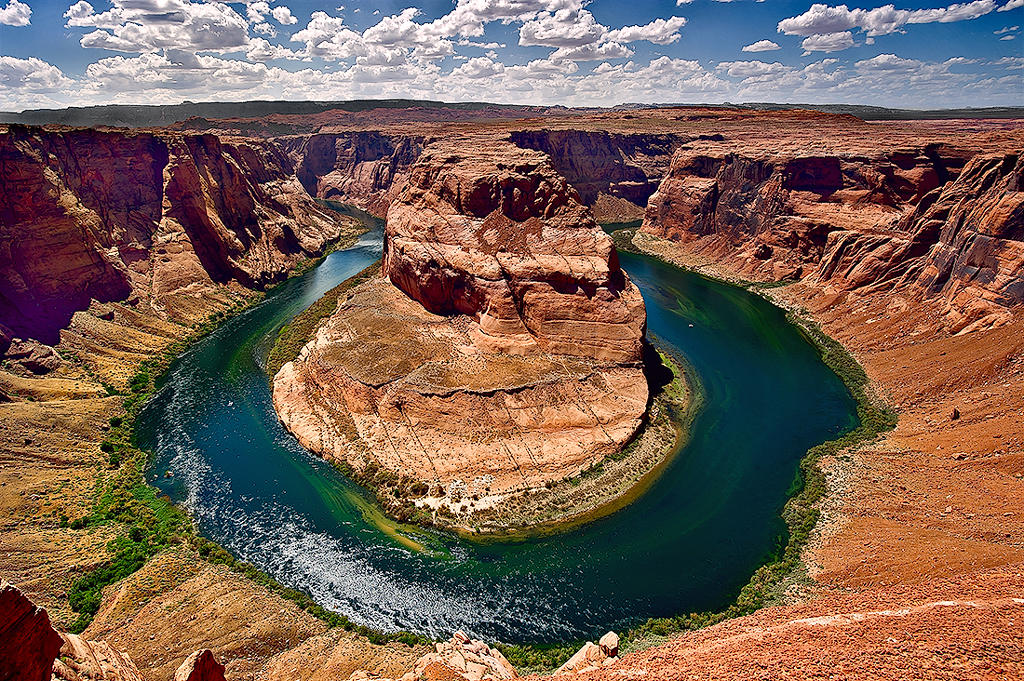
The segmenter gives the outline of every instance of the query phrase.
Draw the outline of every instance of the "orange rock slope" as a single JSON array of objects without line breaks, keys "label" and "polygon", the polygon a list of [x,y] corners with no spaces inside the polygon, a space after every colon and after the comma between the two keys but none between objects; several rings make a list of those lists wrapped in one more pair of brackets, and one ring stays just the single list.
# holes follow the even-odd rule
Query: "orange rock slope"
[{"label": "orange rock slope", "polygon": [[638,429],[647,405],[648,389],[641,363],[646,314],[640,293],[620,268],[614,247],[566,181],[552,169],[545,155],[503,143],[476,140],[428,148],[413,168],[410,181],[388,212],[382,276],[355,288],[294,361],[285,365],[274,379],[274,402],[281,420],[307,448],[362,470],[376,466],[431,486],[429,504],[458,510],[464,496],[468,510],[576,473],[622,447]]}]

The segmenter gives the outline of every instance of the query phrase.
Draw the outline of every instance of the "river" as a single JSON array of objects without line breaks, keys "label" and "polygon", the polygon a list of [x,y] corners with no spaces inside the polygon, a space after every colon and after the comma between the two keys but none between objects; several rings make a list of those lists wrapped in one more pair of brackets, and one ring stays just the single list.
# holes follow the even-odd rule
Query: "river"
[{"label": "river", "polygon": [[233,318],[178,359],[138,421],[139,444],[155,453],[151,482],[187,507],[202,533],[285,584],[303,590],[323,606],[382,630],[404,629],[446,638],[457,628],[486,639],[510,642],[550,642],[592,637],[648,618],[722,607],[784,537],[780,513],[805,450],[856,425],[855,403],[842,383],[780,309],[741,288],[714,281],[643,256],[621,253],[621,263],[642,291],[647,307],[650,333],[658,345],[686,358],[702,388],[706,402],[694,420],[689,440],[650,489],[626,509],[567,533],[518,543],[478,544],[440,533],[403,530],[413,541],[396,541],[393,528],[361,490],[326,463],[303,450],[278,422],[272,407],[264,361],[280,327],[327,291],[380,257],[380,223],[352,248],[329,255],[320,266],[275,288],[262,303]]}]

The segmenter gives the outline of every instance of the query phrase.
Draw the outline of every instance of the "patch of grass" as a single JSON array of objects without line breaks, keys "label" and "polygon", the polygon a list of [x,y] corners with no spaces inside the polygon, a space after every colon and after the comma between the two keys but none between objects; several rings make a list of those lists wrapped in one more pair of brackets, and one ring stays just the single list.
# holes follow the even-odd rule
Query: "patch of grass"
[{"label": "patch of grass", "polygon": [[380,259],[357,274],[331,289],[307,309],[299,314],[280,329],[275,343],[268,356],[267,365],[267,373],[271,379],[276,375],[280,368],[297,357],[303,346],[307,343],[321,321],[332,314],[337,308],[338,302],[344,293],[374,276],[380,267]]}]

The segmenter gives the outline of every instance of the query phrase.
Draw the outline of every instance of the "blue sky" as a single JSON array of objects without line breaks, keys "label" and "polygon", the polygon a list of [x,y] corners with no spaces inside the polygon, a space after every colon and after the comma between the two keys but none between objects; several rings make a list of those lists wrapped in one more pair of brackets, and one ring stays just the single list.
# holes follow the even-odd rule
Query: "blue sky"
[{"label": "blue sky", "polygon": [[717,102],[731,101],[846,102],[911,107],[1024,105],[1024,0],[969,0],[965,2],[829,3],[783,0],[424,0],[320,3],[303,0],[254,0],[248,3],[179,0],[0,0],[0,109],[112,103],[165,103],[185,100],[306,99],[397,97],[573,105],[607,105],[625,102]]}]

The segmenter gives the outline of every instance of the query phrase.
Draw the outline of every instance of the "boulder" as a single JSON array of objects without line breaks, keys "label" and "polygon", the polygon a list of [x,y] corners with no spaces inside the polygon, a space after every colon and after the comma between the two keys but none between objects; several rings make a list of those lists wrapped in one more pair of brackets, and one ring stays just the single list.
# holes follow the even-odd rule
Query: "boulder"
[{"label": "boulder", "polygon": [[76,635],[65,633],[62,636],[64,642],[60,652],[60,658],[54,663],[53,678],[62,681],[144,681],[140,672],[129,656],[115,649],[103,641],[88,641]]}]

